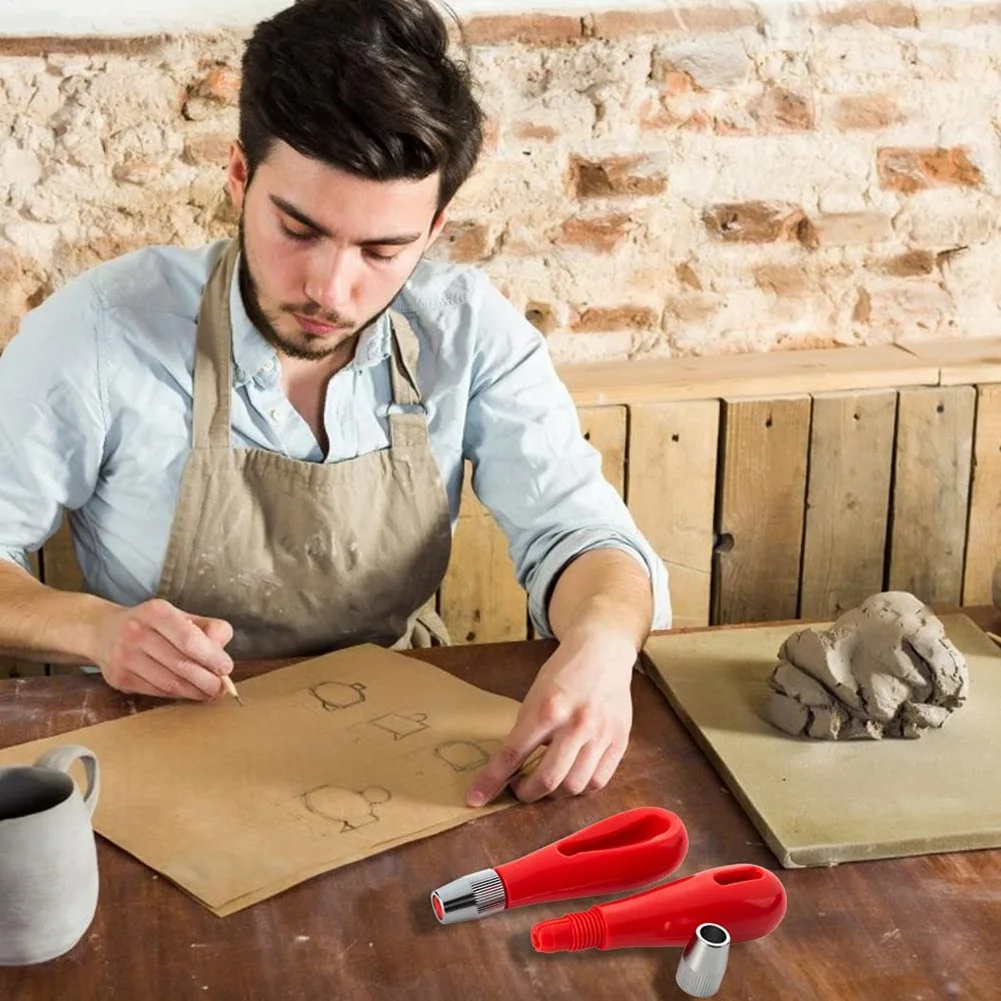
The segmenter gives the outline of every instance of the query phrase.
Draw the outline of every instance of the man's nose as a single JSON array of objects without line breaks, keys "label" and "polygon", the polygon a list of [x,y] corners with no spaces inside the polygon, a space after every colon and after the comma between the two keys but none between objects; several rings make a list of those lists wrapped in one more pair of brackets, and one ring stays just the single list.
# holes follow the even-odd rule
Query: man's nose
[{"label": "man's nose", "polygon": [[334,249],[321,261],[316,269],[311,273],[305,289],[307,297],[328,312],[348,312],[356,277],[357,264],[351,251]]}]

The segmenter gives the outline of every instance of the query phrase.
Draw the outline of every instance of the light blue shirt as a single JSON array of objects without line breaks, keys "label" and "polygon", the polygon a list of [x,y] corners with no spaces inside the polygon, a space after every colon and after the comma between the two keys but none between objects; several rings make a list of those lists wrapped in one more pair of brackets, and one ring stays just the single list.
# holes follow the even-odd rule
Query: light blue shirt
[{"label": "light blue shirt", "polygon": [[[182,472],[190,450],[196,314],[218,248],[146,248],[95,268],[71,282],[23,319],[19,333],[0,357],[0,556],[27,568],[26,554],[39,549],[58,527],[64,508],[69,511],[78,561],[89,591],[129,607],[154,596],[165,555]],[[427,409],[431,445],[446,488],[453,527],[457,519],[465,459],[473,465],[473,489],[504,530],[533,621],[542,634],[550,635],[545,607],[553,582],[567,563],[586,551],[607,546],[630,553],[646,567],[653,581],[656,628],[669,627],[671,615],[665,567],[639,532],[622,500],[602,476],[600,455],[583,439],[573,401],[553,369],[543,338],[481,274],[472,268],[422,261],[392,306],[411,322],[420,343],[418,381]],[[236,277],[230,290],[233,331],[232,445],[272,450],[306,462],[339,462],[388,447],[389,323],[385,316],[362,335],[352,362],[330,380],[325,400],[328,455],[281,390],[279,356],[249,321]],[[365,503],[365,498],[344,498],[345,503]]]}]

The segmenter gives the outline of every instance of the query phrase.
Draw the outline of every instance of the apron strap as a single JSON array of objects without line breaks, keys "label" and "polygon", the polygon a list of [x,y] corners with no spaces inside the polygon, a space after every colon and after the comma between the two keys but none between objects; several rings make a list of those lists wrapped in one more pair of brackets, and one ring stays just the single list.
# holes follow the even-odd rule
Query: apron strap
[{"label": "apron strap", "polygon": [[393,403],[389,416],[390,442],[391,449],[407,449],[427,445],[429,441],[427,419],[416,377],[419,343],[410,323],[402,314],[393,311],[390,315],[391,333],[391,360],[390,368]]},{"label": "apron strap", "polygon": [[204,292],[198,317],[193,385],[192,443],[195,450],[214,448],[229,449],[231,442],[231,395],[232,391],[230,297],[233,276],[240,251],[240,240],[233,239],[224,249],[214,267]]}]

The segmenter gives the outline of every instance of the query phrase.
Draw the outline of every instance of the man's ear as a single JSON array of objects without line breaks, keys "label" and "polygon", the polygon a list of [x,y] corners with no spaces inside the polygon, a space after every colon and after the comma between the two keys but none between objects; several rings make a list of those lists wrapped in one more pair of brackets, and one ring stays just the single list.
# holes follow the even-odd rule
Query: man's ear
[{"label": "man's ear", "polygon": [[444,208],[438,214],[433,222],[430,230],[427,244],[425,249],[429,248],[437,239],[447,221],[447,212]]},{"label": "man's ear", "polygon": [[230,155],[227,173],[227,183],[230,196],[234,206],[238,212],[242,211],[250,176],[249,164],[244,149],[238,140],[232,143],[230,149]]}]

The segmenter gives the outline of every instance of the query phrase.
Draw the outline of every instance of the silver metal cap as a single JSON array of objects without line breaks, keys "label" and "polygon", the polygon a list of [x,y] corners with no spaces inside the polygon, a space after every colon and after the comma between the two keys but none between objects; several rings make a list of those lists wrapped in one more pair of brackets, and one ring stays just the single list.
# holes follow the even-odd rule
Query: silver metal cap
[{"label": "silver metal cap", "polygon": [[502,882],[495,869],[486,869],[458,878],[431,893],[432,908],[440,923],[447,924],[476,919],[505,909],[507,904],[506,893]]},{"label": "silver metal cap", "polygon": [[714,996],[720,988],[727,966],[731,940],[729,933],[719,925],[704,922],[696,928],[694,935],[682,954],[676,977],[677,985],[691,997],[704,998]]}]

